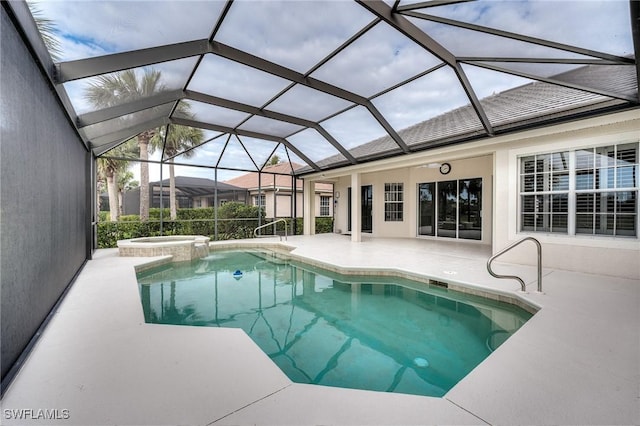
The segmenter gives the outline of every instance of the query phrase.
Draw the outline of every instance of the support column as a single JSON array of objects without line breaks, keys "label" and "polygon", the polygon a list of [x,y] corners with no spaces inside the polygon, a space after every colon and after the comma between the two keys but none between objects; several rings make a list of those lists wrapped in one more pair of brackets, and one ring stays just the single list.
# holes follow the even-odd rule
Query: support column
[{"label": "support column", "polygon": [[351,242],[361,242],[361,210],[362,202],[361,177],[359,173],[351,173]]},{"label": "support column", "polygon": [[214,241],[218,240],[218,204],[218,171],[217,166],[214,170],[214,226]]},{"label": "support column", "polygon": [[312,181],[305,179],[303,182],[303,230],[304,235],[315,235],[315,185]]}]

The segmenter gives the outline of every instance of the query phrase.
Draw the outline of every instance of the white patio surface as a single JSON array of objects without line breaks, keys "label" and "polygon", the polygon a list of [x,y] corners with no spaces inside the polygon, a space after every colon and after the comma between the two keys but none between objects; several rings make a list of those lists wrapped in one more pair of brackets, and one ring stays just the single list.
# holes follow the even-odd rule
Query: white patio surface
[{"label": "white patio surface", "polygon": [[[408,239],[371,239],[353,244],[347,236],[327,235],[288,237],[293,256],[349,268],[384,268],[425,275],[437,280],[509,292],[538,305],[542,309],[515,334],[442,398],[343,389],[292,383],[241,330],[145,324],[133,265],[149,262],[150,258],[121,258],[115,249],[99,250],[85,266],[2,400],[2,424],[147,425],[292,425],[315,424],[335,425],[406,424],[640,424],[640,281],[544,268],[543,294],[535,293],[535,267],[500,263],[496,264],[497,272],[521,274],[527,281],[529,294],[520,294],[518,282],[493,278],[485,271],[489,248],[476,244]],[[67,410],[68,418],[55,420],[15,419],[12,410],[30,410]],[[265,239],[260,242],[277,243],[279,239]],[[255,244],[255,239],[238,244]]]}]

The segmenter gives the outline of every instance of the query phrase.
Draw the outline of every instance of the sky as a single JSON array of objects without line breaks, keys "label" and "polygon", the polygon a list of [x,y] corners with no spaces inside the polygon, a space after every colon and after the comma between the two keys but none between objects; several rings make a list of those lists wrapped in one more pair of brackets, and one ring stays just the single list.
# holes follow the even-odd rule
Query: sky
[{"label": "sky", "polygon": [[[446,66],[387,93],[382,91],[442,63],[439,59],[384,23],[379,24],[321,67],[314,69],[315,65],[357,32],[374,20],[374,16],[357,3],[344,0],[322,1],[290,1],[239,0],[234,2],[216,36],[215,40],[365,97],[372,97],[372,102],[396,131],[464,105],[470,102],[452,70]],[[38,1],[42,14],[56,23],[62,47],[62,62],[187,41],[208,38],[225,4],[219,1],[51,1]],[[623,56],[633,54],[628,0],[582,1],[521,1],[482,0],[449,6],[424,9],[420,12]],[[206,55],[188,85],[189,89],[311,120],[322,120],[322,126],[348,149],[387,134],[366,108],[304,86],[296,85],[282,94],[291,82],[213,55]],[[454,54],[465,56],[513,56],[578,57],[556,51],[415,18],[408,19]],[[192,102],[192,110],[199,120],[255,131],[265,129],[271,134],[285,136],[302,128],[256,117],[243,124],[246,114]],[[527,83],[531,80],[466,65],[464,69],[479,98]],[[287,139],[316,162],[338,152],[314,130],[304,130]],[[164,85],[172,89],[183,88],[198,58],[186,58],[152,67],[161,71]],[[78,115],[94,109],[82,95],[91,78],[64,84]],[[196,150],[194,157],[180,160],[195,164],[211,164],[221,147],[217,140]],[[266,159],[276,145],[271,142],[241,138],[257,162]],[[241,145],[234,140],[222,164],[233,164],[235,158],[242,164],[250,164]],[[212,174],[211,170],[191,168],[180,172],[196,176]],[[540,66],[535,69],[550,75],[560,69],[556,66]],[[222,172],[222,180],[236,174]],[[292,160],[301,163],[301,159],[293,155]],[[152,171],[151,180],[160,177]],[[151,157],[159,160],[159,152]]]}]

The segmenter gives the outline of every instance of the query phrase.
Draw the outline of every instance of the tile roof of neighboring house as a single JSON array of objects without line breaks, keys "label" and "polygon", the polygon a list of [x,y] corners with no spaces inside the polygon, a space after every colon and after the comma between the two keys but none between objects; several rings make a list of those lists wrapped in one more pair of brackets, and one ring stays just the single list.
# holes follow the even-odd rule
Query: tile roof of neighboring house
[{"label": "tile roof of neighboring house", "polygon": [[[209,194],[216,186],[216,182],[213,180],[205,178],[179,176],[175,176],[175,183],[177,189],[201,189],[205,190],[205,188]],[[219,191],[244,191],[245,188],[229,184],[225,182],[218,182],[217,187]],[[161,182],[163,187],[169,187],[169,179],[165,179],[161,181],[150,182],[149,186],[160,186]]]},{"label": "tile roof of neighboring house", "polygon": [[[257,190],[260,185],[264,191],[274,187],[274,178],[276,187],[282,188],[291,189],[291,178],[292,170],[301,170],[304,166],[292,162],[291,165],[287,162],[264,167],[259,183],[258,172],[250,172],[224,182],[228,184],[251,190]],[[333,191],[333,185],[330,184],[316,183],[316,190],[331,192]],[[298,179],[296,182],[296,188],[302,191],[302,182]]]},{"label": "tile roof of neighboring house", "polygon": [[[496,133],[502,133],[535,124],[550,122],[563,117],[607,108],[624,102],[615,98],[549,83],[537,81],[481,99],[481,104]],[[461,142],[486,136],[486,132],[472,106],[468,104],[398,131],[401,138],[411,149],[417,151],[456,142]],[[634,66],[617,66],[589,65],[550,77],[555,80],[571,84],[597,87],[602,91],[635,97],[637,84]],[[397,144],[388,135],[348,150],[356,159],[363,160],[378,158],[401,152]],[[320,167],[329,166],[339,166],[348,164],[342,155],[336,155],[316,162]],[[314,171],[309,167],[305,167],[297,171],[304,173]]]}]

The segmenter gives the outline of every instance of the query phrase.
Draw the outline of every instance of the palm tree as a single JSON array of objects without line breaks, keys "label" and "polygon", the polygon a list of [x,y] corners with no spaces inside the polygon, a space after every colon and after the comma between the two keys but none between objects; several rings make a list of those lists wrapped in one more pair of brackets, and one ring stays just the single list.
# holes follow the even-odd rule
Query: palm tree
[{"label": "palm tree", "polygon": [[[185,151],[182,156],[186,158],[193,156],[195,150],[193,148],[202,143],[204,135],[201,129],[177,125],[171,125],[164,145],[164,156],[171,157],[181,152]],[[175,173],[173,161],[168,162],[169,166],[170,214],[171,220],[177,220],[177,209],[175,185]],[[151,147],[160,147],[165,137],[165,129],[161,129],[154,137],[151,142]],[[189,105],[181,101],[178,109],[183,116],[191,116]]]},{"label": "palm tree", "polygon": [[106,179],[109,199],[110,221],[117,221],[119,216],[118,205],[118,193],[116,185],[117,174],[118,170],[121,166],[120,161],[108,158],[98,158],[97,163],[98,174],[104,179]]},{"label": "palm tree", "polygon": [[43,12],[38,7],[36,2],[27,2],[30,11],[45,45],[46,46],[53,61],[58,61],[62,54],[61,44],[57,36],[58,31],[55,22],[43,16]]},{"label": "palm tree", "polygon": [[130,162],[118,158],[126,157],[137,151],[137,147],[132,143],[133,139],[109,151],[108,154],[117,158],[104,157],[100,157],[97,162],[98,166],[98,181],[102,180],[106,180],[109,198],[110,220],[117,221],[121,212],[119,198],[119,193],[118,184],[122,175],[130,174],[132,173],[127,171]]},{"label": "palm tree", "polygon": [[133,179],[134,176],[132,172],[127,170],[122,173],[118,174],[117,182],[118,198],[118,208],[120,216],[124,214],[123,207],[124,192],[138,187],[139,183]]},{"label": "palm tree", "polygon": [[[134,70],[131,69],[107,75],[98,76],[85,90],[85,97],[95,108],[105,108],[148,97],[156,93],[166,90],[165,85],[161,83],[161,72],[151,69],[145,70],[144,74],[139,78]],[[137,135],[137,141],[139,149],[140,167],[140,220],[144,221],[149,219],[149,170],[148,161],[150,140],[159,130],[154,128],[143,132]]]}]

